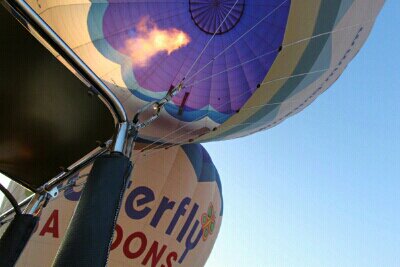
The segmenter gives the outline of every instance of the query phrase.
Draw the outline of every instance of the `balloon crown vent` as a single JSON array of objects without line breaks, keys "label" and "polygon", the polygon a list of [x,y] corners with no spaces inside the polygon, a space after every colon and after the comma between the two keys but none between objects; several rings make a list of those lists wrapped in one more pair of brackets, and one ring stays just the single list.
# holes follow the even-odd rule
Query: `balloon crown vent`
[{"label": "balloon crown vent", "polygon": [[189,0],[189,8],[191,15],[192,19],[197,26],[203,31],[209,34],[223,34],[229,31],[235,27],[239,22],[243,14],[245,2],[245,0]]}]

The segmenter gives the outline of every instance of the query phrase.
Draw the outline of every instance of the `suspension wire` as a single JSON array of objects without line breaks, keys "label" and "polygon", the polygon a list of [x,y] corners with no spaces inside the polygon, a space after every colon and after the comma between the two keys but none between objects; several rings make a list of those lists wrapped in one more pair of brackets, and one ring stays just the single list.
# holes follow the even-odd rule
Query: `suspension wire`
[{"label": "suspension wire", "polygon": [[[158,101],[154,101],[149,103],[145,105],[140,109],[139,109],[134,117],[133,122],[134,123],[133,127],[136,132],[141,129],[146,127],[156,120],[160,115],[161,111],[167,103],[171,101],[174,96],[181,91],[184,86],[183,83],[186,77],[191,71],[198,61],[202,56],[215,36],[234,8],[239,0],[236,1],[220,24],[215,32],[205,45],[203,49],[194,62],[187,73],[179,84],[175,87],[169,90],[163,98]],[[153,109],[153,115],[143,122],[138,121],[141,114],[149,109]]]},{"label": "suspension wire", "polygon": [[[340,28],[332,31],[323,33],[307,38],[302,39],[283,46],[283,48],[287,48],[296,44],[312,39],[320,37],[325,35],[342,31],[350,29],[359,26],[365,25],[373,22],[375,20],[366,20],[364,22],[345,27]],[[328,71],[332,68],[323,69],[307,73],[298,74],[290,76],[278,78],[273,80],[261,83],[260,86],[264,85],[281,80],[288,79],[295,77],[298,77],[303,75],[314,74],[320,72]],[[161,138],[149,145],[145,147],[142,151],[168,136],[188,126],[189,123],[173,131],[167,135]],[[277,105],[285,103],[292,102],[289,100],[281,102],[273,103],[268,103],[254,107],[243,109],[244,110],[265,106],[272,105]],[[173,138],[172,140],[175,140],[184,136],[188,135],[192,133],[197,130],[192,130],[192,131],[180,135]],[[174,143],[164,148],[167,149],[175,145],[180,145],[186,142],[177,142],[179,143]],[[146,153],[159,148],[163,145],[158,145],[146,151]],[[195,121],[200,120],[208,115],[208,113],[195,119]],[[220,107],[229,103],[235,99],[233,99],[219,106]],[[245,95],[243,94],[237,97]],[[255,124],[257,123],[252,123]]]},{"label": "suspension wire", "polygon": [[[67,191],[70,189],[83,186],[86,184],[86,180],[82,181],[81,183],[77,184],[77,181],[81,180],[81,179],[89,176],[89,172],[85,174],[79,175],[77,178],[68,180],[66,184],[62,186],[58,187],[58,191],[60,192],[64,191],[64,197],[72,194],[76,192],[73,191]],[[20,204],[15,199],[15,203],[11,203],[12,207],[5,206],[6,208],[0,212],[3,212],[10,210],[8,209],[13,208],[16,214],[22,214],[22,212]],[[21,186],[17,183],[12,180],[10,181],[13,182],[13,185],[17,185],[17,187],[13,188],[12,193],[13,191],[12,195],[17,189],[27,190],[26,191],[32,192],[31,191]],[[6,219],[8,216],[5,219],[0,221],[0,227],[4,225],[13,220],[13,217]],[[48,198],[47,200],[42,203],[41,202],[40,212],[43,207],[47,205],[47,203],[53,199],[54,198]],[[0,191],[3,186],[1,183],[0,185]],[[33,196],[31,194],[28,198]]]},{"label": "suspension wire", "polygon": [[[280,5],[275,8],[269,13],[254,25],[247,31],[236,39],[235,42],[234,42],[220,53],[219,53],[217,57],[226,52],[230,47],[236,43],[247,34],[251,31],[263,21],[269,17],[288,1],[289,0],[284,0]],[[204,52],[206,48],[206,47],[205,47],[202,52],[197,58],[195,62],[192,65],[188,72],[182,80],[180,85],[182,86],[180,87],[186,87],[184,84],[186,77],[197,62]],[[158,139],[149,145],[146,146],[143,150],[156,143],[166,137],[175,132],[176,130],[171,133],[170,133],[163,137]],[[218,31],[219,29],[237,3],[239,1],[237,0],[234,5],[219,26]],[[206,45],[207,47],[216,34],[214,33],[213,35]],[[203,69],[213,61],[211,61],[205,65],[201,70]],[[188,125],[184,125],[177,129],[178,130]],[[207,116],[209,112],[209,111],[204,115]],[[226,105],[228,103],[226,103],[222,105]],[[191,78],[194,77],[192,74]],[[199,118],[202,119],[203,117]],[[197,118],[195,121],[198,120]]]},{"label": "suspension wire", "polygon": [[[361,23],[359,23],[330,31],[319,34],[306,38],[301,39],[288,44],[282,46],[282,50],[285,49],[289,48],[297,44],[310,40],[334,33],[335,33],[351,29],[359,26],[366,25],[370,23],[373,23],[374,20],[370,19],[372,20],[367,20]],[[188,124],[192,123],[196,121],[200,120],[209,115],[209,113],[204,114],[198,117],[192,122],[186,124],[174,130],[162,137],[154,141],[150,144],[144,147],[141,151],[144,151],[151,146],[152,148],[148,150],[151,150],[156,149],[162,146],[163,145],[158,145],[154,147],[153,148],[152,146],[158,142],[163,141],[163,139],[171,135],[188,126]],[[228,104],[234,100],[248,93],[247,92],[247,91],[242,94],[234,98],[229,101],[224,103],[217,107],[218,108]],[[264,85],[270,83],[275,82],[275,80],[270,80],[272,81],[268,81],[261,84],[259,85]],[[287,78],[288,79],[295,75],[290,76],[278,78],[278,80],[286,79]],[[301,76],[303,74],[296,74],[297,76]],[[247,61],[243,63],[246,65]],[[310,73],[306,73],[305,75],[309,74]],[[194,130],[190,132],[191,134]],[[176,138],[172,139],[175,140]],[[236,67],[238,66],[233,66]]]},{"label": "suspension wire", "polygon": [[236,65],[220,72],[213,74],[200,80],[196,80],[192,83],[185,85],[186,87],[190,87],[195,85],[201,82],[206,81],[212,78],[228,72],[236,69],[247,64],[266,56],[267,56],[280,51],[280,47],[276,49],[272,50],[254,58]]},{"label": "suspension wire", "polygon": [[[276,82],[293,78],[314,74],[326,72],[334,69],[332,66],[331,68],[327,68],[314,71],[287,76],[281,77],[276,79],[261,83],[260,86],[262,86]],[[274,106],[289,103],[295,103],[300,99],[296,98],[292,98],[292,99],[279,102],[267,103],[261,105],[253,106],[246,108],[241,109],[241,111],[249,110],[262,107],[269,106]],[[179,139],[183,139],[183,137],[192,133],[196,131],[196,129],[188,132],[174,137],[172,141]],[[234,126],[245,125],[257,125],[257,123],[243,123],[241,124],[237,124],[229,126],[225,126],[221,125],[219,127],[220,129]],[[165,150],[173,146],[178,145],[184,144],[187,142],[175,142],[170,145],[165,147]],[[146,152],[157,149],[164,146],[160,144],[154,147],[153,147],[146,151]],[[207,113],[196,120],[201,120],[209,114]],[[235,99],[231,99],[233,100],[227,102],[218,107],[228,104]],[[179,129],[181,129],[189,125],[185,125]],[[148,146],[141,150],[144,152],[144,151]],[[173,132],[177,132],[178,129]],[[148,145],[151,146],[152,144]]]},{"label": "suspension wire", "polygon": [[[355,27],[364,25],[375,22],[374,21],[374,19],[371,19],[355,24],[337,29],[330,31],[314,35],[310,37],[304,38],[285,45],[282,45],[282,50],[303,42],[330,34],[339,32],[354,28]],[[161,141],[162,142],[166,137],[170,136],[175,133],[184,128],[189,126],[189,124],[197,121],[200,120],[209,115],[209,111],[207,113],[203,115],[198,117],[192,122],[190,122],[172,131],[164,136],[160,138],[159,138],[146,146],[142,149],[140,154],[144,152],[147,148],[151,147],[147,152],[157,149],[163,146],[165,146],[165,144],[160,144],[153,147],[152,146],[157,143]],[[189,134],[195,131],[196,130],[193,130],[188,133],[186,133],[177,137],[175,137],[171,140],[174,140],[181,137],[182,136]],[[235,99],[237,98],[235,98],[225,103],[220,105],[220,107],[229,103]],[[274,82],[274,80],[272,80],[265,83],[265,81],[263,84]],[[240,97],[248,92],[243,92],[245,93],[237,97]],[[179,145],[179,143],[177,144],[171,144],[171,146],[170,147],[174,145]],[[284,77],[280,78],[278,79],[284,79],[282,78]],[[290,78],[290,75],[289,77],[286,78]]]},{"label": "suspension wire", "polygon": [[[133,128],[137,131],[141,129],[146,127],[156,120],[160,115],[161,111],[167,103],[171,101],[173,97],[181,91],[184,86],[183,84],[186,76],[188,75],[197,62],[202,56],[205,51],[223,24],[238,2],[240,0],[236,0],[235,4],[232,7],[218,27],[216,31],[208,41],[203,49],[194,62],[185,76],[177,86],[169,90],[163,98],[158,101],[154,101],[149,103],[145,105],[140,109],[138,111],[135,116],[133,120],[134,124]],[[140,122],[139,119],[140,114],[151,108],[153,109],[153,115],[144,122]]]},{"label": "suspension wire", "polygon": [[[368,20],[361,23],[355,24],[350,26],[344,27],[331,31],[322,33],[306,38],[298,40],[288,44],[282,45],[282,46],[275,49],[269,51],[263,54],[251,59],[236,65],[218,73],[213,74],[200,80],[197,80],[192,83],[185,85],[185,86],[189,87],[210,79],[214,77],[225,73],[245,65],[259,59],[272,54],[280,51],[287,48],[298,44],[307,41],[327,35],[353,28],[373,22],[373,20]],[[194,76],[192,76],[185,81],[188,81]],[[200,71],[195,74],[196,75],[200,73]],[[210,62],[208,64],[212,62],[210,60]]]},{"label": "suspension wire", "polygon": [[[305,76],[311,74],[322,73],[331,70],[335,69],[333,68],[325,68],[327,69],[323,69],[310,72],[287,76],[279,78],[266,82],[262,83],[261,86],[264,85],[269,84],[280,81],[298,77]],[[146,155],[151,155],[152,153],[149,154],[150,151],[156,152],[158,151],[152,151],[162,147],[166,148],[167,149],[174,146],[179,145],[185,144],[185,142],[175,142],[168,145],[164,147],[164,145],[163,144],[159,144],[145,151],[143,150],[157,142],[153,142],[153,143],[145,147],[142,151]],[[296,98],[292,98],[291,100],[285,100],[280,102],[268,103],[267,103],[260,105],[242,109],[243,110],[248,110],[256,108],[258,108],[266,106],[273,106],[288,103],[295,103],[300,99]],[[177,140],[181,140],[185,136],[189,135],[197,130],[191,130],[191,131],[184,133],[173,138],[172,141]],[[256,125],[258,123],[246,123],[244,124],[237,124],[230,126],[220,126],[220,128],[224,128],[229,127],[243,125],[252,124]],[[187,126],[188,124],[181,127],[181,128],[174,131],[175,132]],[[200,117],[199,120],[207,116],[207,114],[206,114]],[[227,103],[223,105],[225,105],[229,103],[228,101]]]}]

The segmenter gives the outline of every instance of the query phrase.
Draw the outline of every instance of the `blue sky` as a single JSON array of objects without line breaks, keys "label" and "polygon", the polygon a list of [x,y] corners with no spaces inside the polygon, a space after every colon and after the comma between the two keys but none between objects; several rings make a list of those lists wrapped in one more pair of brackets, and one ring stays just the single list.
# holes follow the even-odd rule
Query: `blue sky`
[{"label": "blue sky", "polygon": [[255,135],[233,141],[210,143],[205,145],[219,171],[222,181],[225,207],[221,232],[206,267],[238,266],[315,267],[379,267],[400,267],[400,70],[399,1],[389,0],[382,11],[367,43],[339,80],[303,112],[272,129]]},{"label": "blue sky", "polygon": [[400,44],[399,28],[400,22],[400,1],[388,0],[367,43],[340,79],[308,108],[298,115],[291,118],[273,129],[248,137],[231,141],[205,144],[222,177],[225,204],[223,223],[218,240],[206,267],[240,266],[307,267],[400,267],[400,140]]}]

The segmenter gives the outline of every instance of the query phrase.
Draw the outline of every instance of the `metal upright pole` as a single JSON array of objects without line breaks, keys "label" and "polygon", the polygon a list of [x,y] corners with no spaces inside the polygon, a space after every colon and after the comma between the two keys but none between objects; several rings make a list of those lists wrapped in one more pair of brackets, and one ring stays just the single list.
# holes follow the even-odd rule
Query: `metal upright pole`
[{"label": "metal upright pole", "polygon": [[106,266],[114,231],[127,181],[132,169],[132,165],[129,159],[121,153],[110,153],[112,154],[102,156],[95,161],[90,173],[75,211],[56,257],[52,266],[59,267],[68,267],[72,266],[77,267],[102,267]]}]

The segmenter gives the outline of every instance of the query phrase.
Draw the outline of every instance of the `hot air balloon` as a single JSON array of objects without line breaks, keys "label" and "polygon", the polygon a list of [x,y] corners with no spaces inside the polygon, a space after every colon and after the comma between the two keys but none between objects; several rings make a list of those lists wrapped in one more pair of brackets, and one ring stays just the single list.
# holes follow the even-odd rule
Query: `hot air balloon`
[{"label": "hot air balloon", "polygon": [[312,0],[302,1],[280,0],[251,0],[153,1],[74,1],[66,0],[57,2],[30,0],[29,4],[66,43],[106,84],[118,97],[128,112],[129,117],[133,117],[142,106],[153,101],[158,101],[166,95],[170,89],[182,85],[181,89],[166,106],[159,119],[138,134],[146,142],[173,143],[204,142],[214,140],[224,140],[248,135],[274,126],[308,106],[337,79],[364,43],[383,4],[384,0],[346,0],[330,1]]},{"label": "hot air balloon", "polygon": [[[184,145],[161,151],[150,156],[138,159],[137,168],[133,171],[122,203],[121,210],[116,226],[108,262],[108,266],[203,266],[211,252],[221,226],[223,211],[223,204],[221,182],[217,171],[206,150],[201,145]],[[48,206],[44,210],[36,230],[24,252],[18,262],[17,266],[29,266],[34,267],[51,266],[80,196],[82,186],[78,186],[65,191],[59,198],[49,202]],[[82,176],[78,183],[82,185],[86,174],[90,171],[90,166],[70,179],[72,180]],[[8,188],[16,194],[23,193],[24,189],[14,184]]]},{"label": "hot air balloon", "polygon": [[[78,0],[47,1],[43,0],[5,0],[4,5],[39,42],[45,47],[81,81],[81,85],[92,95],[98,96],[113,118],[106,117],[102,108],[84,109],[90,103],[84,103],[76,109],[66,106],[63,114],[52,116],[27,112],[30,132],[41,133],[36,142],[24,137],[26,133],[25,124],[17,118],[18,138],[11,134],[2,151],[15,146],[17,153],[0,165],[0,171],[37,193],[24,214],[19,211],[14,224],[0,241],[0,255],[7,255],[7,240],[15,239],[14,229],[21,227],[27,232],[17,237],[25,244],[43,208],[49,199],[58,197],[59,185],[94,161],[89,177],[64,240],[56,257],[54,266],[69,266],[73,258],[83,258],[94,266],[106,265],[112,231],[126,186],[126,180],[133,167],[131,155],[138,156],[143,153],[149,156],[161,149],[168,149],[178,145],[231,139],[241,137],[273,127],[304,109],[335,82],[366,41],[385,0],[309,0],[305,1],[283,0],[208,0],[168,1],[104,0],[100,1]],[[85,234],[86,225],[94,225],[91,206],[94,201],[97,205],[96,212],[103,216],[101,235]],[[67,83],[60,83],[60,93],[66,98],[59,105],[71,104],[75,98],[65,92]],[[43,154],[36,147],[45,144],[47,140],[55,144]],[[24,95],[13,92],[19,103],[29,102]],[[86,121],[76,110],[94,119]],[[48,91],[56,92],[58,88],[44,85]],[[27,168],[17,168],[20,158]],[[69,123],[58,123],[64,114]],[[71,127],[74,118],[82,127]],[[41,108],[47,108],[52,103],[43,101]],[[13,255],[8,262],[14,262],[18,255]],[[94,150],[94,137],[99,141]],[[86,266],[74,261],[73,266]],[[93,238],[97,240],[94,245],[90,242]],[[43,165],[38,169],[37,160]],[[36,170],[31,176],[29,170]]]}]

